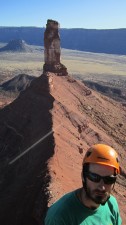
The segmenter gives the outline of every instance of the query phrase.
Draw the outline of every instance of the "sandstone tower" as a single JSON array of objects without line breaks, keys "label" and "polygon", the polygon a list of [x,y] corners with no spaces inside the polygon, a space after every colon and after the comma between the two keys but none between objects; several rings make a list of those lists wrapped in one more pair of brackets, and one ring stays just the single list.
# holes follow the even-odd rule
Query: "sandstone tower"
[{"label": "sandstone tower", "polygon": [[67,68],[62,64],[60,62],[61,49],[60,46],[60,38],[58,30],[59,26],[58,22],[53,20],[47,20],[46,29],[44,35],[44,57],[45,63],[43,67],[43,72],[52,72],[58,74],[56,75],[64,76],[68,74],[67,72]]}]

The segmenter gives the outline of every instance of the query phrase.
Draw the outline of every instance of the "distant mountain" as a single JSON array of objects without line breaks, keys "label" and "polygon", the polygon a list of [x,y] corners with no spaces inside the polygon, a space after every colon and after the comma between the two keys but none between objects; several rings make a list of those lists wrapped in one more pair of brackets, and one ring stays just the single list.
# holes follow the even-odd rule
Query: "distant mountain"
[{"label": "distant mountain", "polygon": [[1,48],[0,47],[0,52],[7,51],[11,51],[16,52],[14,51],[18,52],[16,51],[21,52],[32,52],[32,48],[30,48],[30,46],[26,44],[26,42],[25,41],[20,39],[15,39],[17,40],[12,40],[5,46]]},{"label": "distant mountain", "polygon": [[[105,30],[89,29],[85,29],[75,28],[73,29],[60,29],[61,47],[63,48],[72,49],[90,52],[104,53],[113,54],[121,54],[126,55],[126,29],[117,29]],[[20,39],[24,40],[29,44],[35,45],[39,45],[44,46],[43,39],[45,28],[29,27],[0,27],[0,42],[8,42],[13,39]]]},{"label": "distant mountain", "polygon": [[0,85],[0,89],[4,90],[5,91],[17,91],[19,92],[24,90],[29,86],[31,82],[31,81],[36,77],[25,74],[18,74],[20,75],[16,76],[13,78],[7,81]]},{"label": "distant mountain", "polygon": [[0,42],[4,42],[6,43],[10,41],[10,40],[17,39],[25,40],[26,42],[26,43],[30,44],[39,45],[43,45],[43,40],[44,30],[45,30],[44,28],[28,27],[0,27]]}]

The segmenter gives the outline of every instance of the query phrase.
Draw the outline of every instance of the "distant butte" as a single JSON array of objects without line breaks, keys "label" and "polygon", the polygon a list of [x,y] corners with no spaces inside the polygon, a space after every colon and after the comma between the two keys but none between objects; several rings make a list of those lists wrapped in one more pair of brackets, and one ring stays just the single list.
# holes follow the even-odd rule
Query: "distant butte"
[{"label": "distant butte", "polygon": [[61,51],[60,48],[60,38],[58,30],[59,24],[57,21],[51,20],[47,20],[46,29],[44,35],[44,55],[45,63],[43,67],[43,72],[51,72],[55,73],[60,76],[64,76],[68,75],[67,69],[62,63],[61,65],[60,58]]},{"label": "distant butte", "polygon": [[29,47],[31,46],[28,46],[24,40],[18,39],[16,40],[10,40],[8,44],[5,46],[1,48],[0,47],[0,52],[6,51],[17,52],[32,52],[32,48]]}]

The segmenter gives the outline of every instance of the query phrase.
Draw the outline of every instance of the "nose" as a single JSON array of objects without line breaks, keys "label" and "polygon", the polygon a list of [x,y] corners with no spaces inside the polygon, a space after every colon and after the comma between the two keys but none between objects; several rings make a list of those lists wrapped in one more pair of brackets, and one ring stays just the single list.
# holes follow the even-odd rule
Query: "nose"
[{"label": "nose", "polygon": [[99,184],[98,188],[99,186],[99,190],[104,191],[105,189],[105,185],[103,179],[101,179],[99,183]]}]

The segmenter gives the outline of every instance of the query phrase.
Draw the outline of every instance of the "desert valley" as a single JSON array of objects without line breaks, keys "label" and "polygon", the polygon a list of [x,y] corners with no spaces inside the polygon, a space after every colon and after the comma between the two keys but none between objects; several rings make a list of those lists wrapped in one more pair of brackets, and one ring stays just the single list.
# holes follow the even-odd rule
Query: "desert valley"
[{"label": "desert valley", "polygon": [[[119,154],[121,167],[121,173],[119,176],[113,192],[118,201],[124,225],[126,224],[126,129],[126,56],[110,54],[85,52],[76,50],[65,49],[61,49],[61,61],[67,69],[68,74],[60,76],[57,73],[49,71],[43,71],[44,59],[44,47],[40,46],[30,45],[24,43],[24,51],[10,51],[8,50],[0,52],[0,148],[0,196],[1,200],[0,213],[0,224],[5,225],[11,224],[16,225],[43,225],[43,219],[48,207],[60,197],[67,192],[71,191],[81,186],[81,173],[83,156],[90,145],[97,143],[105,143],[115,148]],[[8,43],[1,43],[0,46],[2,49]]]}]

